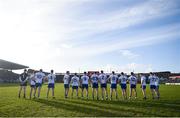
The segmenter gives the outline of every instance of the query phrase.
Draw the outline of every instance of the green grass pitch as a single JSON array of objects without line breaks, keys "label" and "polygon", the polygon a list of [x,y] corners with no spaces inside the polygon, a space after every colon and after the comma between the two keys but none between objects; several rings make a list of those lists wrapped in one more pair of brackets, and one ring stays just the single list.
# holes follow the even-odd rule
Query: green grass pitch
[{"label": "green grass pitch", "polygon": [[[56,99],[52,99],[50,96],[48,100],[46,97],[47,85],[44,84],[42,88],[41,95],[39,99],[34,99],[30,100],[29,98],[25,99],[17,97],[19,86],[14,84],[0,84],[0,116],[2,117],[6,116],[17,117],[21,116],[26,117],[35,117],[42,116],[46,117],[57,116],[61,117],[66,116],[74,116],[78,117],[79,116],[95,117],[102,116],[100,117],[106,116],[110,116],[114,117],[119,116],[180,116],[180,86],[172,86],[160,85],[160,90],[161,96],[160,100],[152,100],[151,97],[149,86],[147,86],[147,94],[148,100],[142,100],[142,93],[139,85],[137,86],[138,96],[137,100],[131,99],[133,100],[123,100],[122,98],[120,86],[118,88],[119,100],[92,100],[91,95],[91,87],[89,90],[90,100],[83,99],[79,99],[73,98],[64,99],[64,91],[63,84],[56,84],[55,89],[55,95]],[[29,97],[29,92],[30,88],[28,85],[27,90],[27,97]],[[99,93],[101,92],[99,88]],[[51,96],[51,91],[50,94]]]}]

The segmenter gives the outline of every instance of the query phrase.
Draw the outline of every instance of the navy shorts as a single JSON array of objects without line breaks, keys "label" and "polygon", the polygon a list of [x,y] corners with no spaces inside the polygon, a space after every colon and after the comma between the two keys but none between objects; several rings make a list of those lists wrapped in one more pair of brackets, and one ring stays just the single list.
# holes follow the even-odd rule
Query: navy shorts
[{"label": "navy shorts", "polygon": [[131,84],[130,87],[131,88],[136,88],[136,85],[135,84]]},{"label": "navy shorts", "polygon": [[54,88],[55,87],[53,83],[49,83],[48,86],[48,88]]},{"label": "navy shorts", "polygon": [[159,85],[156,85],[156,89],[159,89]]},{"label": "navy shorts", "polygon": [[121,89],[126,89],[127,88],[126,84],[121,84]]},{"label": "navy shorts", "polygon": [[35,88],[37,86],[35,85],[31,85],[30,84],[31,88]]},{"label": "navy shorts", "polygon": [[101,84],[101,88],[107,88],[107,84],[105,83],[103,84]]},{"label": "navy shorts", "polygon": [[88,89],[88,84],[82,84],[82,88],[84,89],[84,88]]},{"label": "navy shorts", "polygon": [[146,85],[141,85],[142,89],[146,89]]},{"label": "navy shorts", "polygon": [[27,82],[23,83],[21,83],[20,86],[27,86]]},{"label": "navy shorts", "polygon": [[118,88],[117,87],[117,84],[111,84],[111,88],[114,89]]},{"label": "navy shorts", "polygon": [[78,89],[78,86],[72,86],[72,89]]},{"label": "navy shorts", "polygon": [[69,84],[64,84],[64,88],[69,88]]},{"label": "navy shorts", "polygon": [[36,87],[41,87],[43,85],[40,83],[36,83]]},{"label": "navy shorts", "polygon": [[98,88],[98,83],[93,83],[92,88]]},{"label": "navy shorts", "polygon": [[156,86],[154,85],[150,85],[150,89],[156,89]]}]

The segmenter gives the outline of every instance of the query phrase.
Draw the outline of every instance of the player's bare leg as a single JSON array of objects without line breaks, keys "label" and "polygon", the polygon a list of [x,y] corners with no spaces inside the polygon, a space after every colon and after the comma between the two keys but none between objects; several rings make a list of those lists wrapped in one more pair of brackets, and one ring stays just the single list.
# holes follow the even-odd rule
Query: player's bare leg
[{"label": "player's bare leg", "polygon": [[76,96],[78,99],[78,89],[76,89]]},{"label": "player's bare leg", "polygon": [[49,95],[49,93],[50,87],[49,89],[48,87],[47,94],[47,99]]},{"label": "player's bare leg", "polygon": [[115,89],[115,94],[117,100],[118,98],[118,96],[117,89]]},{"label": "player's bare leg", "polygon": [[135,100],[137,97],[137,93],[136,88],[134,88]]},{"label": "player's bare leg", "polygon": [[152,99],[156,98],[154,96],[154,89],[151,89],[152,97]]},{"label": "player's bare leg", "polygon": [[26,86],[23,86],[23,88],[24,92],[23,90],[24,96],[22,97],[26,98]]},{"label": "player's bare leg", "polygon": [[84,93],[84,88],[82,88],[81,96],[83,99],[84,95],[83,96]]},{"label": "player's bare leg", "polygon": [[72,89],[71,97],[73,98],[74,89]]},{"label": "player's bare leg", "polygon": [[111,87],[110,92],[110,100],[112,100],[112,96],[113,90]]},{"label": "player's bare leg", "polygon": [[142,91],[144,98],[142,99],[146,99],[146,90],[144,89],[142,89]]},{"label": "player's bare leg", "polygon": [[108,100],[108,95],[107,88],[105,88],[106,100]]},{"label": "player's bare leg", "polygon": [[68,87],[66,90],[66,99],[68,97],[69,89]]},{"label": "player's bare leg", "polygon": [[86,88],[86,96],[88,100],[88,88]]},{"label": "player's bare leg", "polygon": [[31,86],[30,93],[30,100],[32,98],[32,94],[33,88]]},{"label": "player's bare leg", "polygon": [[158,100],[160,97],[159,88],[156,88],[155,90]]},{"label": "player's bare leg", "polygon": [[20,99],[22,88],[22,86],[20,86],[19,93],[18,92],[18,96]]},{"label": "player's bare leg", "polygon": [[131,99],[132,95],[132,88],[130,88],[130,94],[129,99]]},{"label": "player's bare leg", "polygon": [[101,88],[102,98],[103,101],[104,99],[104,88]]},{"label": "player's bare leg", "polygon": [[52,97],[55,98],[54,95],[54,88],[52,88]]},{"label": "player's bare leg", "polygon": [[97,100],[99,100],[98,89],[99,88],[96,88],[96,92]]},{"label": "player's bare leg", "polygon": [[92,88],[92,97],[94,101],[94,88]]},{"label": "player's bare leg", "polygon": [[38,87],[38,99],[40,97],[41,87]]}]

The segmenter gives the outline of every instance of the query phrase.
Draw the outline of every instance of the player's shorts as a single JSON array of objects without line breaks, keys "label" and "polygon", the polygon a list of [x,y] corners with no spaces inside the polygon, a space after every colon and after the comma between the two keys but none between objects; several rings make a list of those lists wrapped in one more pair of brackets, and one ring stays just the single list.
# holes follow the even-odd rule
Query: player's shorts
[{"label": "player's shorts", "polygon": [[88,89],[88,84],[82,84],[82,88],[84,89],[84,88]]},{"label": "player's shorts", "polygon": [[41,87],[43,85],[40,83],[36,83],[36,87]]},{"label": "player's shorts", "polygon": [[127,88],[126,84],[121,84],[121,89],[126,89]]},{"label": "player's shorts", "polygon": [[142,89],[146,89],[146,85],[141,85]]},{"label": "player's shorts", "polygon": [[101,88],[107,88],[107,84],[105,83],[103,84],[101,84]]},{"label": "player's shorts", "polygon": [[35,85],[31,85],[30,84],[31,88],[35,88],[37,86]]},{"label": "player's shorts", "polygon": [[21,83],[20,86],[27,86],[27,82],[23,83]]},{"label": "player's shorts", "polygon": [[150,89],[156,89],[156,86],[154,85],[150,85]]},{"label": "player's shorts", "polygon": [[69,88],[69,84],[64,84],[64,88]]},{"label": "player's shorts", "polygon": [[98,83],[93,83],[92,88],[98,88]]},{"label": "player's shorts", "polygon": [[72,89],[78,89],[78,86],[72,86]]},{"label": "player's shorts", "polygon": [[54,86],[55,88],[54,83],[49,83],[48,86],[48,88],[54,88]]},{"label": "player's shorts", "polygon": [[114,89],[118,88],[117,87],[117,84],[111,84],[111,88]]},{"label": "player's shorts", "polygon": [[156,89],[159,89],[159,85],[156,85]]},{"label": "player's shorts", "polygon": [[135,84],[131,84],[130,87],[131,88],[136,88],[136,85]]}]

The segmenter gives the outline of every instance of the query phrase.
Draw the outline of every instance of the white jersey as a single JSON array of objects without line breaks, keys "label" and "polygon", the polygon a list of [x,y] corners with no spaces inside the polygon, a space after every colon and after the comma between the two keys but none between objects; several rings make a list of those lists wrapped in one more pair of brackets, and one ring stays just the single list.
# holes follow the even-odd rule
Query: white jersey
[{"label": "white jersey", "polygon": [[126,84],[127,80],[128,80],[127,76],[123,75],[122,74],[119,78],[121,84]]},{"label": "white jersey", "polygon": [[66,74],[65,74],[63,79],[64,83],[65,84],[69,84],[70,80],[70,75]]},{"label": "white jersey", "polygon": [[155,85],[156,78],[154,76],[150,75],[148,79],[150,80],[150,85]]},{"label": "white jersey", "polygon": [[111,84],[117,84],[118,76],[114,74],[111,74],[109,78],[110,78]]},{"label": "white jersey", "polygon": [[71,80],[72,86],[79,86],[79,77],[75,76],[73,76]]},{"label": "white jersey", "polygon": [[104,74],[100,74],[98,77],[100,81],[101,84],[106,84],[107,82],[107,78],[106,74],[102,73]]},{"label": "white jersey", "polygon": [[89,77],[87,75],[83,75],[81,78],[82,82],[82,84],[88,84],[89,82]]},{"label": "white jersey", "polygon": [[92,83],[98,83],[98,75],[94,74],[91,76],[91,79]]},{"label": "white jersey", "polygon": [[36,84],[37,83],[42,83],[43,78],[44,80],[45,74],[42,72],[37,72],[35,75]]},{"label": "white jersey", "polygon": [[137,78],[136,77],[131,75],[129,78],[129,81],[131,85],[136,85],[137,83]]},{"label": "white jersey", "polygon": [[36,83],[35,78],[35,74],[31,74],[29,78],[30,78],[30,85],[35,85]]},{"label": "white jersey", "polygon": [[49,83],[54,84],[55,83],[56,75],[51,73],[47,76],[48,78],[48,84],[51,84]]},{"label": "white jersey", "polygon": [[159,77],[155,75],[154,74],[155,81],[155,85],[158,86],[159,86]]},{"label": "white jersey", "polygon": [[145,76],[141,76],[141,85],[144,85],[145,87],[146,83],[146,77]]}]

